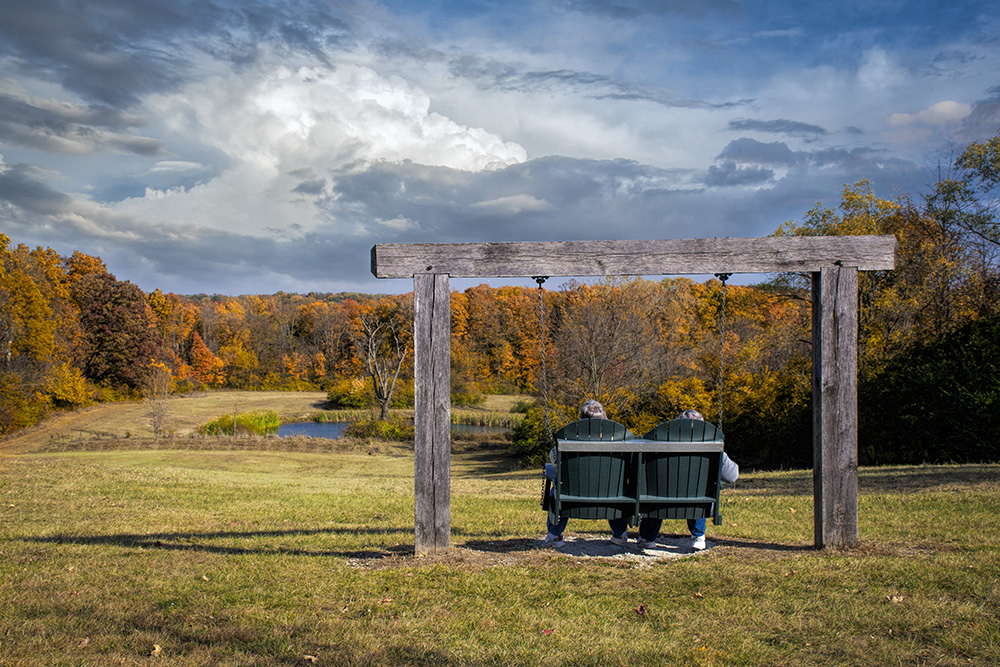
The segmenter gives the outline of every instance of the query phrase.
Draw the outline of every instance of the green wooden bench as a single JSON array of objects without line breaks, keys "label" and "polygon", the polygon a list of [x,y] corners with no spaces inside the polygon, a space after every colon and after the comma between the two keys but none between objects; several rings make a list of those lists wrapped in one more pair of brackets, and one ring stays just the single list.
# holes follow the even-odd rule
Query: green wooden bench
[{"label": "green wooden bench", "polygon": [[712,424],[696,420],[679,419],[664,422],[648,432],[644,438],[636,439],[624,425],[608,420],[586,419],[570,423],[556,433],[554,484],[547,481],[543,497],[543,507],[548,508],[553,524],[560,518],[603,519],[627,518],[630,525],[637,525],[640,518],[691,519],[712,517],[715,524],[720,525],[719,499],[723,450],[723,433]]},{"label": "green wooden bench", "polygon": [[649,431],[643,438],[647,443],[637,460],[638,480],[637,498],[638,506],[637,513],[643,518],[674,519],[696,519],[712,517],[714,525],[722,525],[722,517],[719,509],[724,441],[723,434],[715,425],[701,420],[675,419],[660,424]]},{"label": "green wooden bench", "polygon": [[636,507],[634,494],[626,494],[634,472],[630,450],[622,448],[622,443],[634,439],[634,435],[621,423],[603,419],[582,419],[568,424],[555,433],[556,449],[554,493],[551,497],[548,492],[550,484],[546,484],[543,502],[554,519],[560,517],[588,519],[633,519]]}]

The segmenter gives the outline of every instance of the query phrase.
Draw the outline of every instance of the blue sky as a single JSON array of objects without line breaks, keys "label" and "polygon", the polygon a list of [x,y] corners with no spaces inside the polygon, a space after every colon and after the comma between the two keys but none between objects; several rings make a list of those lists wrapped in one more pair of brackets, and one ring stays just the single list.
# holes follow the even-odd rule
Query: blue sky
[{"label": "blue sky", "polygon": [[767,235],[787,220],[798,220],[818,201],[836,207],[843,186],[867,177],[880,197],[926,193],[938,170],[968,143],[1000,132],[1000,21],[988,2],[657,0],[343,2],[236,0],[4,0],[0,25],[0,230],[16,242],[100,255],[115,275],[148,290],[228,294],[325,291],[409,291],[409,281],[376,281],[369,272],[369,248],[377,243],[676,238]]}]

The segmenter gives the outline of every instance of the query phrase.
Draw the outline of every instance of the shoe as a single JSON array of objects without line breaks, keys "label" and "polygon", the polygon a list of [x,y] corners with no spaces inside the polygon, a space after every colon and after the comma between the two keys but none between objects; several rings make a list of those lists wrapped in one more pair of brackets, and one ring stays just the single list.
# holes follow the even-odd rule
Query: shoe
[{"label": "shoe", "polygon": [[611,543],[617,545],[626,545],[628,540],[627,533],[625,533],[619,536],[613,534],[610,540]]},{"label": "shoe", "polygon": [[698,550],[698,551],[706,549],[706,539],[704,535],[700,536],[692,536],[691,541],[691,545],[693,550]]},{"label": "shoe", "polygon": [[554,548],[560,548],[565,546],[565,542],[561,536],[557,536],[549,532],[544,539],[545,544]]},{"label": "shoe", "polygon": [[657,546],[657,542],[654,540],[646,540],[640,537],[637,540],[637,546],[642,549],[646,549],[653,548]]}]

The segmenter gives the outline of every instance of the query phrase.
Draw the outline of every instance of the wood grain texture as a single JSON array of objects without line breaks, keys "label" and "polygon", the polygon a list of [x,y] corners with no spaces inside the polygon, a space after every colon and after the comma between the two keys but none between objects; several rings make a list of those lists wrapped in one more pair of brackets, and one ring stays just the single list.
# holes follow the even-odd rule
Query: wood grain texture
[{"label": "wood grain texture", "polygon": [[415,550],[417,554],[445,553],[450,547],[450,291],[448,275],[421,275],[414,278],[415,319],[414,323],[415,407],[414,423],[415,429]]},{"label": "wood grain texture", "polygon": [[858,271],[848,267],[833,267],[813,274],[813,425],[814,465],[814,537],[816,548],[851,546],[858,544],[857,499],[858,491],[857,410]]},{"label": "wood grain texture", "polygon": [[894,269],[896,240],[893,236],[796,237],[678,239],[631,241],[582,241],[428,244],[376,244],[371,251],[371,271],[377,278],[405,278],[428,274],[447,274],[453,277],[493,277],[651,275],[734,273],[814,272],[838,264],[865,270]]}]

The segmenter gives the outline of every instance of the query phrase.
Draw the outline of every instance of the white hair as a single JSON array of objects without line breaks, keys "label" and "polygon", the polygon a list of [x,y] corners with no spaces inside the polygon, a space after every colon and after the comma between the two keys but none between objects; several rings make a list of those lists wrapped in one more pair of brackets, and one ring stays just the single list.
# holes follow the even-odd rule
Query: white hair
[{"label": "white hair", "polygon": [[592,399],[584,402],[580,408],[580,418],[584,419],[588,418],[607,419],[603,405],[597,401]]}]

